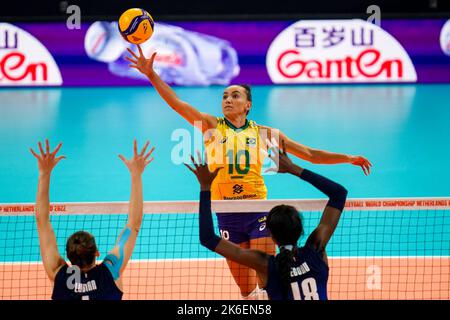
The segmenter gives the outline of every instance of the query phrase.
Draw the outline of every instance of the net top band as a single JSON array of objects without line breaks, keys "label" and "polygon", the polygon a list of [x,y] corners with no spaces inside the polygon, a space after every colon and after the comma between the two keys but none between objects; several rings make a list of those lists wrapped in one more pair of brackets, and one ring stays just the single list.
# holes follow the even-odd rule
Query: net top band
[{"label": "net top band", "polygon": [[[399,210],[450,210],[450,197],[443,197],[441,198],[394,198],[348,199],[345,207],[345,211],[386,211],[390,210],[394,211]],[[326,205],[328,200],[324,199],[306,199],[302,200],[290,199],[278,199],[274,200],[246,200],[238,201],[230,200],[212,201],[212,207],[214,212],[219,213],[225,213],[229,212],[238,213],[246,213],[269,212],[274,206],[282,204],[294,206],[300,211],[322,211]],[[51,214],[126,214],[128,211],[128,202],[74,202],[52,203],[50,207]],[[198,213],[198,201],[149,201],[144,203],[144,214],[179,213]],[[23,215],[33,215],[35,211],[35,203],[5,203],[0,205],[0,216]]]}]

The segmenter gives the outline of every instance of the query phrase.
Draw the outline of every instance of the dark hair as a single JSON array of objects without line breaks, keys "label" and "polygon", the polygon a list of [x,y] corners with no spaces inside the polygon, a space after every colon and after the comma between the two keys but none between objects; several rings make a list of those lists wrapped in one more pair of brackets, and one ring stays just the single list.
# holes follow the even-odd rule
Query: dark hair
[{"label": "dark hair", "polygon": [[252,101],[251,87],[247,84],[239,84],[236,86],[239,86],[245,89],[246,94],[247,98],[247,100]]},{"label": "dark hair", "polygon": [[66,252],[68,258],[72,264],[82,268],[92,265],[94,263],[97,250],[95,239],[90,233],[83,231],[78,231],[70,236],[67,242],[66,247]]},{"label": "dark hair", "polygon": [[[290,283],[290,273],[293,260],[297,251],[296,247],[299,239],[304,233],[302,220],[296,208],[286,205],[278,205],[271,209],[267,218],[267,226],[272,236],[280,248],[280,252],[276,257],[276,266],[279,272],[282,282],[283,296],[286,300]],[[287,245],[293,245],[293,250],[288,250],[283,247]]]},{"label": "dark hair", "polygon": [[[240,84],[236,85],[239,86],[245,89],[245,91],[247,98],[248,101],[252,102],[252,100],[251,87],[247,84]],[[247,116],[249,113],[249,111],[247,111]]]}]

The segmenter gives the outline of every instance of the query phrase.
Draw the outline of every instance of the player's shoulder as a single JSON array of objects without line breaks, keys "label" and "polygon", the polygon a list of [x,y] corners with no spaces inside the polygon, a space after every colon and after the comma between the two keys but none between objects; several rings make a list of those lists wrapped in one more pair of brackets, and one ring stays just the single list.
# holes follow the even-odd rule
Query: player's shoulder
[{"label": "player's shoulder", "polygon": [[312,262],[321,263],[319,264],[325,263],[327,266],[326,257],[326,252],[324,248],[317,248],[307,242],[304,246],[299,248],[298,253],[299,257],[309,261]]},{"label": "player's shoulder", "polygon": [[258,128],[260,127],[260,125],[256,123],[256,121],[248,119],[248,123],[249,127],[253,127]]},{"label": "player's shoulder", "polygon": [[265,125],[257,123],[254,121],[253,121],[255,126],[256,126],[261,130],[265,130],[269,131],[278,130],[278,129]]},{"label": "player's shoulder", "polygon": [[58,278],[62,275],[66,274],[67,273],[66,271],[69,267],[69,266],[64,260],[64,263],[60,263],[62,264],[56,269],[55,270],[54,275],[55,275],[54,279],[56,280]]},{"label": "player's shoulder", "polygon": [[256,124],[257,127],[260,135],[261,137],[265,137],[270,140],[274,137],[274,138],[279,137],[280,133],[280,130],[276,128],[272,127],[266,125]]},{"label": "player's shoulder", "polygon": [[[217,126],[219,117],[203,112],[200,112],[200,113],[202,117],[202,125],[206,125],[206,129],[204,130],[216,128],[215,127]],[[193,125],[196,126],[194,121]],[[203,129],[202,130],[203,132]]]},{"label": "player's shoulder", "polygon": [[226,122],[224,117],[216,117],[217,125],[226,125]]}]

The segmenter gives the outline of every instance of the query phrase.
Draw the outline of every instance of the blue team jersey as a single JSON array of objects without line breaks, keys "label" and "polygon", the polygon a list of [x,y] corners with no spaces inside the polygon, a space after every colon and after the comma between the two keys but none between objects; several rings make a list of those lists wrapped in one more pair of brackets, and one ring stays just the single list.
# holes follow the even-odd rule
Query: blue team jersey
[{"label": "blue team jersey", "polygon": [[[321,253],[307,246],[305,246],[297,249],[297,253],[295,257],[295,261],[291,269],[291,279],[287,297],[288,300],[327,300],[327,284],[329,272],[329,268],[324,261]],[[270,256],[269,260],[267,284],[265,288],[270,299],[273,300],[283,300],[282,287],[282,281],[276,263],[275,256]]]},{"label": "blue team jersey", "polygon": [[123,295],[123,294],[116,285],[111,272],[105,264],[101,263],[86,273],[81,273],[79,284],[75,280],[72,272],[68,272],[68,265],[63,266],[58,272],[55,279],[52,297],[53,300],[121,300]]}]

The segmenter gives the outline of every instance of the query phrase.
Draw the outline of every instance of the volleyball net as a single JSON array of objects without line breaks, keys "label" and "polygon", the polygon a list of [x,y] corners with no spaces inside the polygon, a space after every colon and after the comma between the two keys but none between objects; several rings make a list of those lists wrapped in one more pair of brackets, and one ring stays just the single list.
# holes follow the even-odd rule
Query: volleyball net
[{"label": "volleyball net", "polygon": [[[401,199],[349,199],[337,228],[327,247],[330,272],[328,287],[328,299],[450,299],[450,198],[407,198]],[[198,225],[198,201],[178,201],[174,202],[145,202],[143,222],[132,257],[123,276],[124,299],[175,299],[179,300],[212,299],[241,299],[240,292],[224,259],[200,245]],[[48,280],[41,261],[38,237],[34,215],[35,204],[0,204],[0,299],[51,299],[52,283]],[[88,231],[95,236],[100,255],[98,262],[112,249],[127,220],[128,202],[106,203],[52,203],[51,208],[51,220],[57,239],[60,254],[65,258],[65,243],[71,234],[80,230]],[[301,211],[306,235],[300,240],[299,245],[303,245],[307,237],[319,222],[326,200],[253,200],[249,201],[213,201],[213,212],[267,212],[277,204],[293,205]],[[218,235],[217,222],[214,214],[214,222]]]}]

